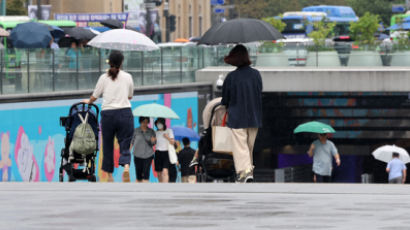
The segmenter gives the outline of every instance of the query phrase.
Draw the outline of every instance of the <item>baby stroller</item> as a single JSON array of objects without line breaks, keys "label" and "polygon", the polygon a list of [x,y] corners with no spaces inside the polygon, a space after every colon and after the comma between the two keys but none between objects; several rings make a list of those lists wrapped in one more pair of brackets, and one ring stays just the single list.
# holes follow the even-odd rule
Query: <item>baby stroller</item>
[{"label": "baby stroller", "polygon": [[233,159],[232,155],[224,153],[213,152],[212,135],[212,126],[221,125],[223,117],[226,111],[226,107],[220,104],[221,98],[216,98],[207,104],[203,112],[203,116],[204,126],[205,129],[201,135],[198,148],[198,157],[199,159],[197,173],[197,181],[200,182],[223,181],[224,182],[234,182],[236,177]]},{"label": "baby stroller", "polygon": [[[66,134],[64,147],[61,151],[61,163],[59,171],[59,181],[64,182],[64,171],[68,176],[68,180],[71,182],[78,180],[87,180],[92,182],[96,182],[95,169],[95,161],[98,149],[98,131],[99,133],[98,118],[99,110],[97,106],[93,104],[89,105],[90,104],[82,103],[77,103],[71,106],[67,117],[60,117],[60,126],[65,127]],[[82,122],[79,113],[83,117],[88,117],[86,120],[93,130],[97,145],[95,150],[91,153],[86,155],[82,155],[74,152],[70,155],[70,147],[75,130]]]}]

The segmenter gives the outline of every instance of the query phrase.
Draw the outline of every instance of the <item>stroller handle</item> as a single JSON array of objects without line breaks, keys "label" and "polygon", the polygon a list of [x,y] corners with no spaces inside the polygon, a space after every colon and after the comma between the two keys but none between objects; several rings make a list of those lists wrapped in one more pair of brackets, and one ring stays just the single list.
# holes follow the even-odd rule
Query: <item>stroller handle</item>
[{"label": "stroller handle", "polygon": [[[98,106],[92,103],[93,104],[88,104],[83,102],[79,102],[79,103],[74,104],[70,107],[70,111],[69,114],[71,115],[74,109],[77,108],[77,107],[82,105],[82,110],[85,111],[91,111],[93,108],[96,112],[96,116],[98,121],[99,111],[99,110]],[[87,107],[87,110],[84,109]]]},{"label": "stroller handle", "polygon": [[211,127],[211,126],[215,111],[217,107],[222,105],[221,101],[220,103],[219,101],[218,103],[216,103],[212,109],[212,110],[209,122],[209,127]]}]

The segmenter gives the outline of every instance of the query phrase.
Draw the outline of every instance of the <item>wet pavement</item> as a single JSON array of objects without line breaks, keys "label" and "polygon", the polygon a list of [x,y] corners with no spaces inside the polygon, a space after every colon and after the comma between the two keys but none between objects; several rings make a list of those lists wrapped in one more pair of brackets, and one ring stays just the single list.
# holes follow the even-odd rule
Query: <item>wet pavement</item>
[{"label": "wet pavement", "polygon": [[410,186],[404,185],[372,184],[217,184],[173,184],[71,183],[0,183],[0,229],[354,229],[410,229],[410,219],[408,215],[410,208]]}]

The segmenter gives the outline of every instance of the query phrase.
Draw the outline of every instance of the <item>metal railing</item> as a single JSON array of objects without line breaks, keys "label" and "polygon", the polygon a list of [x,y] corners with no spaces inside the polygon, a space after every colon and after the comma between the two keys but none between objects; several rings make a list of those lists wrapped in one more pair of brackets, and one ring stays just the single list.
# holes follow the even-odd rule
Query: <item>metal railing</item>
[{"label": "metal railing", "polygon": [[[108,66],[106,61],[110,51],[106,50],[87,47],[74,50],[70,48],[52,49],[18,49],[8,48],[0,51],[0,94],[16,94],[52,92],[93,89],[100,75],[105,72]],[[312,67],[371,66],[410,66],[410,50],[393,48],[380,45],[371,49],[358,49],[353,47],[351,43],[338,43],[332,46],[312,48],[303,44],[258,44],[247,44],[250,52],[250,57],[254,66],[285,67],[301,66]],[[146,52],[124,52],[125,59],[122,68],[133,76],[135,86],[156,85],[195,82],[195,71],[210,66],[225,66],[223,59],[234,45],[221,46],[165,46],[156,51]]]},{"label": "metal railing", "polygon": [[[36,93],[90,89],[94,88],[99,76],[108,69],[107,60],[109,54],[109,50],[96,49],[92,48],[74,49],[48,49],[6,49],[0,52],[0,94],[13,94]],[[213,58],[209,58],[205,62],[204,58],[209,57],[214,57],[214,50],[193,46],[191,47],[163,47],[159,50],[150,52],[124,52],[125,59],[123,65],[123,70],[129,72],[133,77],[135,86],[157,85],[193,82],[195,81],[195,71],[204,67],[204,65],[217,65]]]}]

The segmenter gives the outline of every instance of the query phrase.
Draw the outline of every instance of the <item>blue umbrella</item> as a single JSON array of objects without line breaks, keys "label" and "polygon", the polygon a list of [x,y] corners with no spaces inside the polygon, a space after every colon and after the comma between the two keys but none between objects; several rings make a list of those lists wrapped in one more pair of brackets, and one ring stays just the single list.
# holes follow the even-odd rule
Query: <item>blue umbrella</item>
[{"label": "blue umbrella", "polygon": [[405,29],[410,29],[410,23],[402,23],[401,25],[397,24],[395,24],[392,26],[387,29],[389,30],[394,30],[403,29],[407,30]]},{"label": "blue umbrella", "polygon": [[383,34],[383,33],[379,35],[378,40],[383,40],[387,38],[390,38],[390,36],[386,34]]},{"label": "blue umbrella", "polygon": [[177,140],[182,140],[182,138],[186,137],[190,139],[192,141],[198,141],[200,138],[200,136],[193,130],[189,128],[181,126],[176,126],[172,127],[176,141]]},{"label": "blue umbrella", "polygon": [[19,24],[11,31],[10,38],[14,47],[17,48],[47,48],[49,45],[52,38],[49,30],[47,25],[41,23],[33,22],[23,23]]},{"label": "blue umbrella", "polygon": [[385,31],[386,30],[383,24],[384,23],[379,23],[378,31],[381,32]]}]

